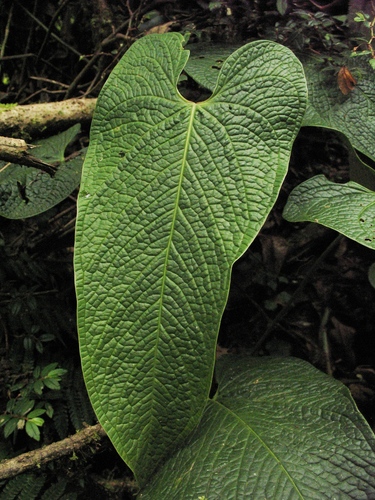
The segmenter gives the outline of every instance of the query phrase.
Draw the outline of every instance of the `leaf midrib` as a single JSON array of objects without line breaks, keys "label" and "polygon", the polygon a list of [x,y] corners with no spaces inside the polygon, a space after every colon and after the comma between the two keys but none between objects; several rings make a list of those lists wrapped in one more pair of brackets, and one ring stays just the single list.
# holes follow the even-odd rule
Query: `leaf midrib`
[{"label": "leaf midrib", "polygon": [[[155,374],[157,366],[159,341],[160,342],[164,300],[168,265],[169,261],[178,209],[181,195],[182,186],[187,160],[188,153],[190,144],[194,120],[197,107],[197,103],[191,103],[191,111],[181,163],[181,170],[177,190],[175,204],[171,224],[171,228],[167,246],[162,277],[159,308],[158,313],[156,342],[154,348],[154,353],[152,371]],[[151,410],[152,415],[154,412],[154,399],[152,399]],[[155,381],[152,387],[152,392],[155,392]],[[154,375],[153,381],[157,380]]]},{"label": "leaf midrib", "polygon": [[287,469],[283,462],[277,455],[268,445],[262,438],[251,426],[232,410],[217,400],[212,402],[217,405],[227,412],[236,420],[243,426],[248,429],[248,432],[254,436],[258,441],[263,448],[277,463],[282,471],[283,471],[295,490],[298,496],[303,500],[305,497],[300,490],[290,474]]}]

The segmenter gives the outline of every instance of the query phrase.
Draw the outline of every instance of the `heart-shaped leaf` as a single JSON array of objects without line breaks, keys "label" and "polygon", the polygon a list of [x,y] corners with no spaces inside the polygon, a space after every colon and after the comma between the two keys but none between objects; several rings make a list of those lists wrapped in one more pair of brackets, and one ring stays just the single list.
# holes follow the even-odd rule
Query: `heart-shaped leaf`
[{"label": "heart-shaped leaf", "polygon": [[[309,97],[306,112],[303,121],[303,126],[312,126],[332,129],[343,134],[352,146],[371,158],[375,161],[375,142],[373,138],[375,134],[375,85],[374,72],[368,62],[359,62],[358,58],[351,61],[349,65],[356,79],[356,84],[352,90],[345,95],[339,90],[337,75],[339,69],[329,68],[321,59],[303,58],[303,62],[306,78],[308,83]],[[212,91],[215,87],[217,74],[225,59],[238,47],[233,44],[224,44],[196,43],[191,45],[191,56],[186,66],[185,71],[202,86]]]},{"label": "heart-shaped leaf", "polygon": [[183,448],[170,458],[139,496],[139,500],[180,499],[189,500],[221,498],[227,500],[250,499],[294,500],[369,499],[375,496],[375,436],[356,407],[347,388],[337,381],[320,372],[304,361],[293,358],[257,358],[225,356],[218,363],[218,395],[208,403],[201,422]]},{"label": "heart-shaped leaf", "polygon": [[327,180],[323,175],[318,175],[302,183],[291,192],[283,213],[286,220],[293,222],[309,221],[318,223],[335,230],[365,246],[375,249],[375,192],[368,189],[352,181],[344,184],[337,184]]},{"label": "heart-shaped leaf", "polygon": [[244,46],[226,60],[219,74],[217,85],[211,98],[203,102],[189,102],[178,93],[176,84],[188,57],[180,33],[146,36],[131,47],[109,77],[99,97],[92,126],[90,146],[84,166],[78,209],[75,261],[80,346],[85,379],[92,403],[99,419],[118,451],[135,473],[142,485],[155,468],[197,425],[206,403],[213,371],[216,337],[228,293],[232,265],[245,251],[260,229],[275,201],[288,166],[291,148],[303,117],[306,100],[306,85],[301,65],[289,50],[272,42],[261,41]]}]

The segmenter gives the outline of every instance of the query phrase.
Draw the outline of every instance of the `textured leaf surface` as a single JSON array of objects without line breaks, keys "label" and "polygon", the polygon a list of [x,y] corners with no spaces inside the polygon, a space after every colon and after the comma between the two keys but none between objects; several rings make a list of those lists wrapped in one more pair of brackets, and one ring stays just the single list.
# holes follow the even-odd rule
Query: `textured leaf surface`
[{"label": "textured leaf surface", "polygon": [[353,182],[349,182],[345,184],[337,184],[329,181],[322,175],[318,175],[302,183],[293,190],[284,209],[283,215],[289,222],[296,222],[309,221],[321,224],[337,231],[365,246],[375,249],[375,192]]},{"label": "textured leaf surface", "polygon": [[243,47],[226,61],[221,70],[214,95],[207,101],[195,103],[184,100],[176,89],[176,83],[188,57],[181,34],[149,35],[133,45],[112,73],[98,99],[79,197],[75,260],[80,346],[86,384],[97,416],[119,452],[135,473],[141,485],[161,460],[190,433],[200,419],[211,383],[217,332],[228,294],[231,266],[247,248],[261,227],[274,202],[287,169],[291,148],[304,112],[306,88],[301,65],[289,50],[270,42],[257,42]]},{"label": "textured leaf surface", "polygon": [[61,162],[53,179],[48,173],[34,168],[0,162],[0,216],[13,219],[27,218],[41,213],[51,208],[66,198],[79,185],[84,155],[82,154],[65,163],[64,158],[64,153],[67,146],[81,130],[78,123],[64,132],[50,138],[41,140],[35,143],[36,148],[31,151],[34,156],[48,163]]},{"label": "textured leaf surface", "polygon": [[337,75],[332,71],[325,71],[325,66],[311,59],[303,62],[308,85],[309,99],[307,110],[302,125],[331,128],[345,134],[352,146],[375,161],[375,73],[367,62],[360,63],[358,58],[351,63],[350,68],[358,83],[352,91],[345,95],[340,92],[337,82]]},{"label": "textured leaf surface", "polygon": [[369,499],[375,497],[375,437],[354,403],[347,388],[340,383],[320,372],[304,361],[292,358],[245,358],[225,357],[219,363],[218,378],[219,390],[216,398],[208,403],[201,422],[184,447],[171,458],[139,496],[139,500],[195,500],[199,498],[228,500],[249,499],[295,500]]},{"label": "textured leaf surface", "polygon": [[190,56],[184,69],[186,73],[194,79],[197,83],[203,87],[213,91],[216,85],[219,72],[224,62],[235,50],[239,48],[239,45],[233,44],[194,43],[187,46],[190,52]]},{"label": "textured leaf surface", "polygon": [[[343,95],[340,91],[337,81],[337,75],[334,70],[327,70],[327,67],[318,60],[309,59],[303,61],[305,73],[308,85],[309,98],[303,125],[328,128],[341,132],[349,140],[353,147],[375,160],[375,73],[367,62],[362,63],[357,59],[351,61],[350,67],[357,80],[357,86],[347,95]],[[215,87],[217,74],[224,61],[238,46],[232,45],[197,43],[191,45],[191,56],[184,70],[199,84],[212,91]]]}]

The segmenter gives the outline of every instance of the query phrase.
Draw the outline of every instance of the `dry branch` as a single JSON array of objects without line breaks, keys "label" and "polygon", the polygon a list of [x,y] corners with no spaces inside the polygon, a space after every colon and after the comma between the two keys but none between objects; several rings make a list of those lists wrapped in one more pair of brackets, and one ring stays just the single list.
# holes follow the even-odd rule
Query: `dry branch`
[{"label": "dry branch", "polygon": [[14,139],[0,136],[0,161],[3,161],[40,169],[48,173],[52,176],[56,173],[56,167],[41,160],[28,152],[35,147],[27,144],[23,139]]},{"label": "dry branch", "polygon": [[0,480],[8,479],[22,473],[51,461],[73,453],[84,446],[105,436],[105,432],[100,424],[85,428],[74,435],[36,450],[25,453],[17,457],[0,462]]},{"label": "dry branch", "polygon": [[48,133],[48,135],[65,130],[76,123],[82,123],[90,121],[96,104],[96,99],[78,99],[76,98],[58,102],[34,104],[19,106],[0,112],[0,135],[16,138],[21,138],[28,141],[32,138],[39,137]]}]

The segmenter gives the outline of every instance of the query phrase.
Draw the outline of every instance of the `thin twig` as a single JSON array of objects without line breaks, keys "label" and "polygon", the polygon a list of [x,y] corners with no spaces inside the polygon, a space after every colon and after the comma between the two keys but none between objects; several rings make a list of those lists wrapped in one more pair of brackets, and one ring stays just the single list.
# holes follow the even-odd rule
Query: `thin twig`
[{"label": "thin twig", "polygon": [[330,317],[330,310],[327,306],[324,311],[322,316],[318,335],[320,344],[324,354],[324,357],[326,372],[328,375],[332,375],[333,373],[330,356],[330,348],[327,333],[327,324]]},{"label": "thin twig", "polygon": [[256,354],[260,348],[268,338],[272,332],[274,328],[286,315],[290,311],[296,300],[300,295],[303,289],[309,281],[314,273],[325,259],[331,252],[339,243],[343,237],[340,233],[328,246],[324,251],[315,261],[311,266],[299,285],[286,305],[275,317],[267,326],[265,331],[261,337],[257,342],[251,351],[251,355]]},{"label": "thin twig", "polygon": [[310,4],[311,3],[316,7],[322,11],[325,10],[329,9],[342,2],[342,0],[334,0],[329,3],[330,4],[323,5],[319,4],[314,0],[310,0]]},{"label": "thin twig", "polygon": [[4,38],[1,45],[0,52],[0,58],[3,59],[5,51],[5,49],[7,41],[10,31],[10,25],[12,17],[13,12],[13,8],[14,4],[12,4],[9,11],[7,22],[5,29]]},{"label": "thin twig", "polygon": [[53,84],[66,88],[68,87],[68,85],[58,81],[47,78],[32,76],[29,78],[38,81],[40,81]]},{"label": "thin twig", "polygon": [[36,63],[38,62],[50,35],[54,25],[61,11],[66,5],[71,0],[65,0],[59,5],[54,14],[49,25],[48,29],[40,48],[38,53]]},{"label": "thin twig", "polygon": [[118,59],[122,56],[122,52],[118,52],[107,66],[102,70],[98,71],[96,75],[92,81],[91,82],[84,94],[85,95],[90,95],[95,89],[98,85],[102,84],[103,78],[111,72],[114,66],[118,63]]},{"label": "thin twig", "polygon": [[87,63],[86,65],[80,72],[73,81],[69,87],[65,95],[65,99],[70,98],[73,94],[79,83],[83,77],[88,71],[97,61],[103,55],[103,50],[106,46],[115,41],[118,33],[120,31],[129,24],[129,20],[127,20],[118,27],[112,34],[107,37],[100,43],[98,48],[95,52],[92,57]]},{"label": "thin twig", "polygon": [[89,61],[84,67],[78,74],[70,85],[68,89],[65,94],[64,99],[70,99],[73,94],[79,83],[90,68],[95,64],[98,59],[102,54],[101,52],[96,52]]},{"label": "thin twig", "polygon": [[3,56],[0,57],[0,61],[4,61],[9,60],[26,58],[31,57],[36,57],[34,53],[27,53],[23,54],[19,54],[15,55]]},{"label": "thin twig", "polygon": [[[73,47],[67,43],[62,39],[54,33],[52,31],[51,36],[51,37],[55,39],[57,41],[62,45],[79,57],[79,58],[83,60],[87,61],[89,60],[85,57],[78,51]],[[32,13],[17,1],[17,3],[33,20],[47,32],[48,32],[48,27],[43,23]]]},{"label": "thin twig", "polygon": [[2,170],[12,164],[16,164],[36,168],[48,173],[52,178],[57,170],[56,166],[47,163],[29,153],[33,146],[28,145],[24,140],[5,137],[0,137],[0,161],[10,162],[1,169]]},{"label": "thin twig", "polygon": [[[28,34],[27,40],[24,52],[27,53],[29,52],[32,38],[34,33],[34,24],[32,23],[30,28]],[[26,72],[27,63],[27,59],[23,59],[21,69],[19,80],[20,82],[24,82],[24,76]],[[17,96],[16,94],[15,102],[19,102],[19,97],[24,87],[21,87],[19,90]],[[34,13],[36,12],[38,0],[34,0],[34,4],[33,9],[34,9]]]}]

